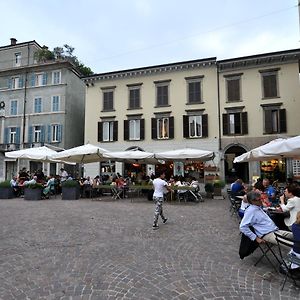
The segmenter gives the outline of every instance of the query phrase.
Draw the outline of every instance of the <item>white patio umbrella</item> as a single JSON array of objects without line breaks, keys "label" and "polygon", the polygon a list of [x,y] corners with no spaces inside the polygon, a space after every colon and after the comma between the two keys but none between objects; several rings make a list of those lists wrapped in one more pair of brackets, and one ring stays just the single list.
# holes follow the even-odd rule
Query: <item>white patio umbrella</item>
[{"label": "white patio umbrella", "polygon": [[76,147],[57,153],[51,158],[55,159],[62,160],[66,162],[79,163],[88,163],[97,162],[105,160],[108,160],[103,158],[103,154],[107,152],[107,150],[91,144],[87,144],[80,146]]},{"label": "white patio umbrella", "polygon": [[195,161],[205,161],[210,160],[214,158],[214,152],[210,151],[197,149],[189,148],[182,148],[184,149],[180,149],[168,151],[163,152],[155,153],[155,156],[157,159],[173,161],[184,161],[188,160]]},{"label": "white patio umbrella", "polygon": [[5,157],[9,158],[20,159],[25,159],[41,161],[46,161],[51,162],[52,160],[52,156],[57,152],[45,146],[41,146],[43,147],[29,148],[23,149],[15,151],[7,152],[5,153]]},{"label": "white patio umbrella", "polygon": [[280,158],[282,156],[278,153],[273,153],[268,150],[271,149],[275,147],[276,149],[281,147],[285,139],[280,138],[269,142],[269,143],[263,145],[255,148],[235,158],[233,162],[235,163],[239,163],[253,161],[259,161],[268,160],[276,158]]},{"label": "white patio umbrella", "polygon": [[300,158],[300,136],[296,136],[294,137],[285,139],[279,144],[275,143],[271,143],[264,151],[267,155],[280,155],[281,157]]},{"label": "white patio umbrella", "polygon": [[160,162],[154,157],[154,153],[144,151],[136,150],[125,150],[127,151],[107,152],[102,155],[107,159],[122,162],[135,162],[149,164],[156,164]]}]

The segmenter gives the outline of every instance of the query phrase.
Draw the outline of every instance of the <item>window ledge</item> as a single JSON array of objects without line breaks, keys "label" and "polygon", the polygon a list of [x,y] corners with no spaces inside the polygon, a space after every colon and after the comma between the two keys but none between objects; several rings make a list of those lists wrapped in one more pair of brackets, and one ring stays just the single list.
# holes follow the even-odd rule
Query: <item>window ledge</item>
[{"label": "window ledge", "polygon": [[236,103],[243,102],[243,100],[238,100],[228,101],[228,100],[224,103]]},{"label": "window ledge", "polygon": [[280,96],[276,96],[272,97],[262,97],[262,101],[263,100],[275,99],[282,98]]},{"label": "window ledge", "polygon": [[194,105],[203,104],[206,102],[202,101],[200,102],[187,102],[186,105]]},{"label": "window ledge", "polygon": [[101,112],[113,112],[117,110],[114,109],[111,109],[107,110],[101,110]]},{"label": "window ledge", "polygon": [[165,105],[157,105],[153,107],[155,108],[167,107],[171,107],[171,105],[169,104]]},{"label": "window ledge", "polygon": [[133,110],[144,109],[141,107],[137,107],[133,108],[127,108],[127,110]]}]

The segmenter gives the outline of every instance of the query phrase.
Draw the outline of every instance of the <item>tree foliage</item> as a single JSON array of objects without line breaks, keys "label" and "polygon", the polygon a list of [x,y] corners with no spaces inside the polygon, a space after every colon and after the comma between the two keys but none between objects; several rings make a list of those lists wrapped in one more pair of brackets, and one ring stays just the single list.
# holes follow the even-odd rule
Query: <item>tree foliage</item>
[{"label": "tree foliage", "polygon": [[59,46],[54,48],[53,51],[48,50],[48,48],[44,46],[41,50],[38,50],[35,54],[35,59],[39,62],[43,62],[51,60],[67,60],[74,64],[78,71],[84,76],[92,75],[93,71],[88,67],[83,64],[73,53],[74,53],[75,48],[67,44],[64,44],[63,47],[59,47]]}]

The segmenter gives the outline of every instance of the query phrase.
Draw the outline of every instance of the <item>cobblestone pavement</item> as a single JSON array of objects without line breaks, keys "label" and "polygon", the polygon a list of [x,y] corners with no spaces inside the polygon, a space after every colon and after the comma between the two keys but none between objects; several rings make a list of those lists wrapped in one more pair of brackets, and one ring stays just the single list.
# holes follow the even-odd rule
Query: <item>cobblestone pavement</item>
[{"label": "cobblestone pavement", "polygon": [[165,213],[169,219],[166,224],[160,224],[159,230],[153,231],[151,227],[153,218],[154,203],[138,198],[132,203],[128,199],[112,201],[109,197],[100,201],[85,199],[70,201],[55,199],[40,201],[26,201],[22,199],[0,200],[0,299],[164,299],[248,299],[300,299],[300,292],[288,281],[283,292],[279,292],[283,277],[275,272],[265,261],[256,266],[252,265],[259,256],[258,250],[250,257],[240,261],[238,254],[239,237],[237,220],[230,216],[227,200],[207,200],[203,203],[165,203]]}]

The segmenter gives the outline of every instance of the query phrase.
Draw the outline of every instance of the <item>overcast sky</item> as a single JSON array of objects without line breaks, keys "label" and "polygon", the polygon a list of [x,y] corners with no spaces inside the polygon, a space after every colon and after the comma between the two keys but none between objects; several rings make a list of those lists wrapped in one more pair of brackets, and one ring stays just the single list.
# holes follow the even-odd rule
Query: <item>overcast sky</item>
[{"label": "overcast sky", "polygon": [[210,57],[216,57],[222,59],[290,49],[300,48],[299,19],[297,0],[53,0],[49,1],[33,0],[0,0],[1,13],[0,46],[8,45],[12,36],[20,42],[35,40],[41,45],[47,45],[51,50],[55,47],[67,44],[75,46],[75,55],[96,73],[106,72]]}]

